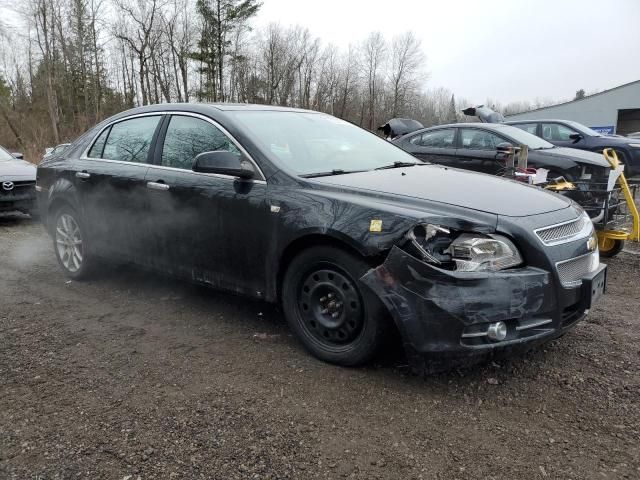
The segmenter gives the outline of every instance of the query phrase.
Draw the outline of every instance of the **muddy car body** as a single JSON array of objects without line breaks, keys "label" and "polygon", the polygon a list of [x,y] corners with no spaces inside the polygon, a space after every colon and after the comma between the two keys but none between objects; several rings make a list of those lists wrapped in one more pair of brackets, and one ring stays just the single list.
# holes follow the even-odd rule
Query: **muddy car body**
[{"label": "muddy car body", "polygon": [[75,278],[87,274],[99,256],[116,257],[205,284],[273,302],[280,301],[291,328],[310,352],[324,360],[347,366],[369,361],[395,324],[414,368],[424,371],[454,359],[476,359],[494,351],[524,350],[559,335],[579,321],[604,289],[606,269],[599,262],[592,226],[581,209],[569,199],[501,178],[424,164],[395,146],[351,124],[320,113],[266,106],[175,104],[139,108],[108,119],[77,140],[60,156],[43,162],[38,169],[39,202],[59,260],[66,273]]}]

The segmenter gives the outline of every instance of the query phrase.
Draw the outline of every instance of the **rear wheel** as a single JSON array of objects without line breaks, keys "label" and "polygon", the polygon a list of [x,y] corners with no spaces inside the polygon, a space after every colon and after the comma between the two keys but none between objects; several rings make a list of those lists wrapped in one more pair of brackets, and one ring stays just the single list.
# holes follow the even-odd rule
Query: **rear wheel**
[{"label": "rear wheel", "polygon": [[284,277],[282,299],[285,316],[291,328],[307,350],[318,358],[328,362],[346,366],[353,366],[365,363],[373,357],[382,344],[388,322],[384,306],[373,293],[360,286],[358,279],[370,268],[363,259],[335,247],[317,246],[304,251],[292,261]]},{"label": "rear wheel", "polygon": [[79,279],[86,278],[91,272],[95,262],[89,248],[84,228],[79,216],[74,209],[68,206],[62,206],[56,213],[54,219],[53,237],[55,254],[60,265],[68,276],[73,279]]},{"label": "rear wheel", "polygon": [[618,254],[623,249],[625,244],[624,240],[620,240],[603,237],[604,238],[599,238],[598,243],[601,256],[609,258],[614,256]]}]

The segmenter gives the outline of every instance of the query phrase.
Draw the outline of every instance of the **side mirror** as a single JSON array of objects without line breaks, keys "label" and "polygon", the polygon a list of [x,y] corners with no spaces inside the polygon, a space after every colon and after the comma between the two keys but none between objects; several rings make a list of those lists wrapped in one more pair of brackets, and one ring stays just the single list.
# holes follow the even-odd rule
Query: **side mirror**
[{"label": "side mirror", "polygon": [[501,154],[509,154],[513,150],[513,146],[509,143],[507,142],[503,142],[499,144],[496,147],[497,152]]},{"label": "side mirror", "polygon": [[22,153],[18,152],[12,152],[12,156],[18,159],[24,159],[24,155]]},{"label": "side mirror", "polygon": [[226,151],[211,151],[209,152],[204,152],[196,156],[192,166],[193,172],[208,173],[213,173],[233,176],[245,179],[250,179],[254,177],[255,173],[253,169],[246,160],[243,159],[241,155]]},{"label": "side mirror", "polygon": [[569,137],[572,141],[573,139],[573,143],[577,143],[579,141],[583,138],[582,134],[578,133],[573,133],[569,135]]}]

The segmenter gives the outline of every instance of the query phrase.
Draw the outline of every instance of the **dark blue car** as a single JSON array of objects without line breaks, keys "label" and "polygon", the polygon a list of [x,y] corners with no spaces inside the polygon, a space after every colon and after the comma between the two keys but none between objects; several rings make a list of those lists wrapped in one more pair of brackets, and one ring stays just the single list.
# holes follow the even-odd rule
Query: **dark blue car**
[{"label": "dark blue car", "polygon": [[507,121],[503,123],[512,125],[540,137],[557,146],[573,148],[597,152],[601,152],[606,148],[613,148],[620,159],[626,166],[626,172],[628,176],[640,175],[640,139],[629,138],[621,136],[601,134],[577,122],[566,120],[551,119],[549,120],[529,120]]}]

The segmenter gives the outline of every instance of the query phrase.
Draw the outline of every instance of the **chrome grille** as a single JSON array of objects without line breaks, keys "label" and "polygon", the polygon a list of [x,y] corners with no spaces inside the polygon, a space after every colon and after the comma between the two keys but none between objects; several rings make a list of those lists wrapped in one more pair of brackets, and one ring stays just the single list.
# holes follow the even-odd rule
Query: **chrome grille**
[{"label": "chrome grille", "polygon": [[556,263],[557,270],[562,286],[566,288],[580,286],[582,283],[582,278],[589,273],[595,270],[599,264],[599,252],[597,251],[568,260]]},{"label": "chrome grille", "polygon": [[[583,216],[581,216],[576,219],[564,223],[535,230],[536,234],[545,245],[551,245],[561,243],[579,235],[584,231],[587,226],[587,219]],[[585,237],[587,232],[585,231]]]}]

